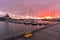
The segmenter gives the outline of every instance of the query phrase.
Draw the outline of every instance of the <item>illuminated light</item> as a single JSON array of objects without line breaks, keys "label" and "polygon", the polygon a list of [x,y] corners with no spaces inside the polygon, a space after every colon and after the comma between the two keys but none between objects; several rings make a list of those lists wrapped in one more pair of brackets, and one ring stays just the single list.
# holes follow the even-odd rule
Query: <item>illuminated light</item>
[{"label": "illuminated light", "polygon": [[24,36],[26,38],[32,37],[32,33],[30,32],[26,32]]}]

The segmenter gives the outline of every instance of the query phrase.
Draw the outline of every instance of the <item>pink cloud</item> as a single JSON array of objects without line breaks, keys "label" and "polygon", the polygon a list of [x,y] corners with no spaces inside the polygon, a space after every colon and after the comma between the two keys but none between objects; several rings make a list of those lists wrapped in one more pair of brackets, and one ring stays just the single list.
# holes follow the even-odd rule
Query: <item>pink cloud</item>
[{"label": "pink cloud", "polygon": [[[56,11],[56,14],[58,13],[59,14],[60,12],[58,12],[60,10],[60,0],[0,0],[0,11],[3,11],[3,12],[8,12],[12,14],[12,13],[16,15],[19,15],[19,13],[23,11],[22,15],[25,15],[25,14],[28,15],[29,9],[33,10],[30,12],[31,15],[33,15],[33,13],[35,13],[36,12],[38,16],[41,16],[41,15],[44,16],[46,14],[46,15],[50,13],[53,12],[53,8],[55,8],[55,10],[58,10]],[[47,11],[48,10],[48,11]],[[47,13],[47,14],[46,13]]]}]

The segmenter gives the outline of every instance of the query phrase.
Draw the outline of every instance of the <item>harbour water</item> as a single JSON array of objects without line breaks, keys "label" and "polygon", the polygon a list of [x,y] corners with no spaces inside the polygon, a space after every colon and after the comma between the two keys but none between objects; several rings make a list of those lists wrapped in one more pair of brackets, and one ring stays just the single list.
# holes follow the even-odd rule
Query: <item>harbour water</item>
[{"label": "harbour water", "polygon": [[[16,35],[17,34],[18,36],[18,33],[30,32],[38,29],[42,27],[48,27],[43,25],[43,26],[36,25],[34,26],[35,25],[30,25],[20,24],[8,22],[4,21],[0,21],[0,39],[2,39],[8,36]],[[51,26],[43,30],[39,30],[39,31],[32,34],[34,35],[30,38],[26,39],[22,37],[23,38],[14,39],[17,40],[60,40],[59,36],[60,38],[60,32],[59,27],[60,29],[60,23],[58,24],[57,24],[53,26]]]},{"label": "harbour water", "polygon": [[10,22],[0,21],[0,38],[3,38],[7,36],[15,35],[19,33],[27,32],[28,31],[32,31],[38,29],[38,27],[41,27],[37,25],[37,26],[30,25],[20,24],[12,23]]}]

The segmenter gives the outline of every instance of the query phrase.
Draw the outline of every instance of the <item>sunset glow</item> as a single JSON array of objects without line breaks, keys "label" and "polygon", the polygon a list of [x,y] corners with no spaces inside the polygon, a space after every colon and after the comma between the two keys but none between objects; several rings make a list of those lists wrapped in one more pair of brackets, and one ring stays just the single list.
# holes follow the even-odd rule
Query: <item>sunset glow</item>
[{"label": "sunset glow", "polygon": [[26,15],[28,16],[22,15],[10,15],[10,17],[12,17],[14,19],[43,19],[39,17],[37,17],[30,16]]},{"label": "sunset glow", "polygon": [[0,15],[5,15],[5,13],[0,11]]},{"label": "sunset glow", "polygon": [[[0,17],[1,15],[5,15],[5,13],[4,12],[8,12],[8,14],[13,14],[13,15],[20,15],[20,14],[23,15],[22,17],[24,16],[24,18],[29,18],[28,16],[30,12],[30,15],[32,15],[32,16],[30,16],[30,18],[37,18],[39,19],[44,17],[44,18],[48,18],[48,19],[53,17],[51,17],[51,15],[57,18],[60,18],[60,0],[3,0],[4,1],[0,0]],[[19,18],[19,16],[17,16],[15,17],[13,16],[14,18]],[[36,13],[37,13],[37,17],[36,17]],[[55,9],[55,12],[54,12],[54,9]],[[54,14],[54,13],[56,13]],[[27,16],[25,17],[25,16]],[[30,11],[29,10],[30,10]],[[34,15],[35,15],[35,16]],[[11,16],[12,17],[12,16]],[[34,17],[33,17],[34,16]]]},{"label": "sunset glow", "polygon": [[47,16],[43,18],[49,19],[53,18],[51,16]]}]

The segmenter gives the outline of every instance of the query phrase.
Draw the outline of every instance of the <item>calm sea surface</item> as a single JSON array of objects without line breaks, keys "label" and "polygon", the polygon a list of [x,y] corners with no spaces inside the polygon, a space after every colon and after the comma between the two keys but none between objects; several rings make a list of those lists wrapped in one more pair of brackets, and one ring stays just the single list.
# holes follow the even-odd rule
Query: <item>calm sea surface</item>
[{"label": "calm sea surface", "polygon": [[[0,39],[1,39],[8,36],[15,35],[19,33],[21,33],[29,31],[33,31],[42,27],[42,26],[37,25],[37,26],[30,25],[20,24],[13,23],[0,21]],[[43,30],[41,30],[32,34],[34,35],[32,37],[27,39],[23,38],[14,39],[17,40],[60,40],[60,24],[53,26]],[[46,27],[45,25],[44,27]]]},{"label": "calm sea surface", "polygon": [[39,26],[38,25],[36,26],[29,25],[21,24],[12,23],[8,22],[0,21],[0,38],[5,38],[3,37],[14,35],[19,33],[23,33],[23,32],[36,30]]}]

